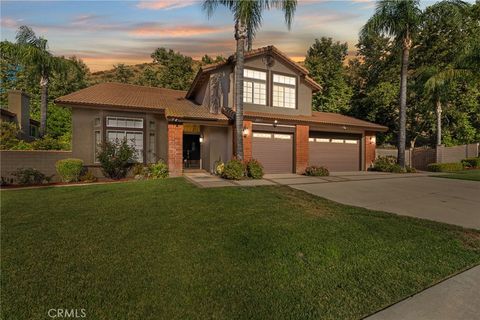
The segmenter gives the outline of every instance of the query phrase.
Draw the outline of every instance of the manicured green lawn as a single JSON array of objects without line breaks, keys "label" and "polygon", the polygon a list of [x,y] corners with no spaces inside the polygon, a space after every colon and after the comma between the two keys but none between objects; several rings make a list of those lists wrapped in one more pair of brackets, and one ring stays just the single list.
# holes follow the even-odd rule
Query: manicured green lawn
[{"label": "manicured green lawn", "polygon": [[480,232],[342,205],[284,187],[199,189],[180,178],[161,181],[146,181],[107,185],[15,191],[2,191],[1,253],[2,319],[44,319],[49,308],[85,308],[89,319],[320,319],[357,319],[418,291],[454,273],[480,262]]},{"label": "manicured green lawn", "polygon": [[465,180],[480,181],[480,170],[465,170],[467,171],[462,171],[445,175],[439,175],[435,177],[458,179]]}]

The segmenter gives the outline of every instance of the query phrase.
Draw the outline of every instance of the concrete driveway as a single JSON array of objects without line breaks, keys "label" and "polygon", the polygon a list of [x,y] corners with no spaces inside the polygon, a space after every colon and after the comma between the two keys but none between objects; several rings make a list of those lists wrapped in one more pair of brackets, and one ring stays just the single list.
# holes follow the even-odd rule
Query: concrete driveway
[{"label": "concrete driveway", "polygon": [[330,183],[323,181],[316,182],[312,179],[307,180],[303,183],[298,180],[292,180],[291,185],[285,178],[283,183],[297,189],[341,203],[372,209],[437,221],[471,228],[480,229],[480,182],[430,177],[423,175],[416,176],[412,175],[373,175],[369,176],[367,172],[356,179],[352,179],[347,175],[332,175]]}]

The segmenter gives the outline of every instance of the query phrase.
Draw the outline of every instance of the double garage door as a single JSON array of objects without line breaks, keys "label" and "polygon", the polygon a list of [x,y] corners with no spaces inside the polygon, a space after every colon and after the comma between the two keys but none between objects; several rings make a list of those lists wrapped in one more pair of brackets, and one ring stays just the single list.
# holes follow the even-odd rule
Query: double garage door
[{"label": "double garage door", "polygon": [[[361,135],[352,135],[318,132],[311,132],[309,140],[309,165],[319,165],[327,167],[331,171],[358,171],[361,167]],[[291,133],[279,133],[254,131],[252,139],[252,154],[253,158],[258,160],[264,167],[266,173],[290,173],[294,171],[294,135]]]}]

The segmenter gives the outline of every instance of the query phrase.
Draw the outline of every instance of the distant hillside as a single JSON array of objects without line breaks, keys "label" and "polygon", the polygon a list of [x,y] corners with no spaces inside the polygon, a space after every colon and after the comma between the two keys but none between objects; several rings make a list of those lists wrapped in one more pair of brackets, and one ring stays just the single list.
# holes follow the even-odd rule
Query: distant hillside
[{"label": "distant hillside", "polygon": [[[141,63],[143,64],[129,65],[124,66],[133,72],[131,83],[138,83],[144,70],[148,67],[150,67],[154,70],[157,71],[161,70],[162,66],[156,63]],[[99,83],[115,81],[115,70],[113,67],[112,69],[94,72],[89,75],[89,80],[90,84],[95,84]]]}]

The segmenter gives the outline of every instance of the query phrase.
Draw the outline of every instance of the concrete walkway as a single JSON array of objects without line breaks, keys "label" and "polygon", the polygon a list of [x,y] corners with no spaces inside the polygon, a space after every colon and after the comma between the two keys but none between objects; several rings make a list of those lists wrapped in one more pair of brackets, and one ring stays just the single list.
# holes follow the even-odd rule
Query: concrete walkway
[{"label": "concrete walkway", "polygon": [[480,266],[475,267],[442,282],[415,295],[391,306],[371,316],[364,319],[369,320],[469,320],[480,319]]}]

